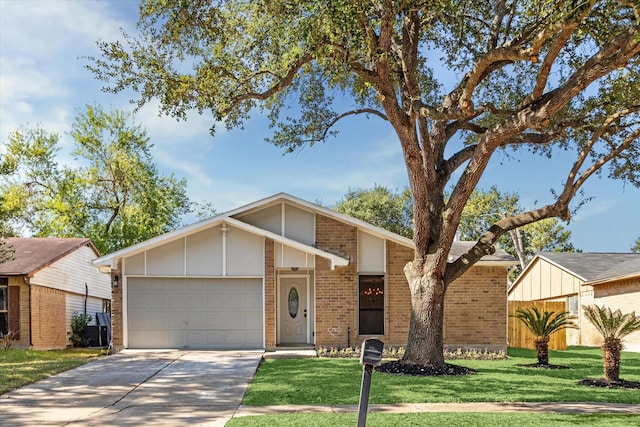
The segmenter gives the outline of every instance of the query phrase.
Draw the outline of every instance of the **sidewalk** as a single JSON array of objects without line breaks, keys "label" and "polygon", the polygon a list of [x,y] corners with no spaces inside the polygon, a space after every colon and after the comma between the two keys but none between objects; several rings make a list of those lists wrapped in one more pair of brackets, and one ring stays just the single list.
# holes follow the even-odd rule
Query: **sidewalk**
[{"label": "sidewalk", "polygon": [[[468,403],[426,403],[387,405],[368,405],[368,412],[393,413],[441,412],[526,412],[583,414],[602,413],[631,414],[640,415],[640,405],[634,404],[605,403],[593,402],[531,402],[515,403],[472,402]],[[247,406],[241,405],[233,416],[238,417],[277,414],[300,413],[330,413],[357,412],[357,405],[293,405],[271,406]]]}]

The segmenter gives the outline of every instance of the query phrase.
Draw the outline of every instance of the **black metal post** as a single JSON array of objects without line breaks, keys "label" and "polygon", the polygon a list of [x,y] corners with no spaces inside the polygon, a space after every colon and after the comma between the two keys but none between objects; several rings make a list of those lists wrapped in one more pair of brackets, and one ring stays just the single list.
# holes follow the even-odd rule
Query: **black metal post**
[{"label": "black metal post", "polygon": [[361,389],[359,405],[358,410],[358,420],[357,427],[366,427],[366,421],[368,406],[369,395],[371,382],[371,378],[373,370],[373,365],[369,364],[365,364],[363,367],[363,373]]}]

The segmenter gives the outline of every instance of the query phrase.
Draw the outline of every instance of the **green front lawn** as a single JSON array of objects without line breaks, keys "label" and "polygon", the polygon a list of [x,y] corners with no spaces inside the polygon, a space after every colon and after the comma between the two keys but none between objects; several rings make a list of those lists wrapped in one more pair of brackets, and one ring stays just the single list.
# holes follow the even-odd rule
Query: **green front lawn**
[{"label": "green front lawn", "polygon": [[[531,401],[640,403],[640,394],[639,390],[610,389],[580,386],[575,383],[581,379],[602,377],[602,358],[600,349],[577,347],[565,351],[550,351],[550,363],[567,366],[571,369],[550,370],[521,367],[515,365],[534,363],[536,359],[534,350],[510,349],[508,360],[460,360],[451,362],[478,370],[476,375],[449,377],[415,377],[373,372],[369,404],[382,404],[434,402],[521,402]],[[293,404],[315,404],[319,405],[358,404],[362,371],[357,359],[322,359],[269,359],[262,364],[248,390],[243,403],[255,406]],[[640,353],[622,352],[621,377],[627,380],[640,381]]]},{"label": "green front lawn", "polygon": [[14,349],[0,350],[0,395],[11,390],[34,382],[60,372],[79,366],[94,358],[104,354],[104,350],[100,349],[72,348],[74,349],[47,351],[19,350]]},{"label": "green front lawn", "polygon": [[[400,414],[384,414],[375,413],[367,415],[367,426],[373,427],[424,426],[468,426],[511,427],[515,425],[519,427],[562,426],[637,426],[640,421],[640,416],[626,415],[596,414],[581,415],[565,414],[515,413],[422,413]],[[357,413],[327,413],[325,414],[297,414],[254,416],[232,418],[225,427],[287,427],[310,426],[319,427],[352,426],[356,425]]]}]

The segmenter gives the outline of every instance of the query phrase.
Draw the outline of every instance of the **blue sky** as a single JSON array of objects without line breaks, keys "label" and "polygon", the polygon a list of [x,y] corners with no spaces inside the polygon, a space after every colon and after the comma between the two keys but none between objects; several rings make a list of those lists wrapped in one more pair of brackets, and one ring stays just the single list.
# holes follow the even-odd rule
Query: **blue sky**
[{"label": "blue sky", "polygon": [[[279,192],[330,205],[338,200],[351,188],[370,188],[376,183],[401,190],[408,182],[399,144],[390,126],[378,119],[353,118],[339,123],[340,134],[326,143],[305,148],[293,154],[283,155],[281,150],[263,141],[269,133],[267,118],[257,115],[248,122],[243,130],[227,131],[220,125],[214,139],[207,133],[213,121],[210,116],[193,113],[185,123],[169,117],[159,117],[156,103],[142,107],[134,119],[144,127],[154,144],[152,155],[162,171],[187,179],[189,196],[192,200],[211,201],[218,211],[226,211]],[[101,39],[111,41],[120,38],[120,28],[134,35],[138,2],[125,0],[105,1],[78,0],[72,1],[0,0],[0,141],[6,141],[10,132],[21,126],[33,127],[39,124],[49,131],[60,133],[63,144],[70,146],[69,125],[86,104],[100,103],[106,110],[118,109],[131,110],[131,93],[113,95],[100,92],[101,84],[83,67],[86,62],[78,57],[98,54],[94,41]],[[640,189],[605,178],[595,178],[584,187],[585,196],[593,199],[578,211],[569,225],[574,245],[586,252],[627,252],[640,234]],[[479,187],[485,190],[496,184],[502,192],[519,192],[522,206],[545,205],[551,200],[550,189],[559,187],[569,167],[566,154],[549,159],[533,158],[523,151],[514,156],[495,155]]]}]

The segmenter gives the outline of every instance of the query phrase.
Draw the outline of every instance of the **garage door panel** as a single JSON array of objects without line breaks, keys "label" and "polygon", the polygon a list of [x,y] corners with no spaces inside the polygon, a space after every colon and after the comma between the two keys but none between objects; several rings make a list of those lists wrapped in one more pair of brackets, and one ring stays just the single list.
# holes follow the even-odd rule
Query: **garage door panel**
[{"label": "garage door panel", "polygon": [[218,348],[222,349],[241,348],[263,348],[263,325],[262,279],[203,279],[129,278],[127,284],[128,348]]}]

